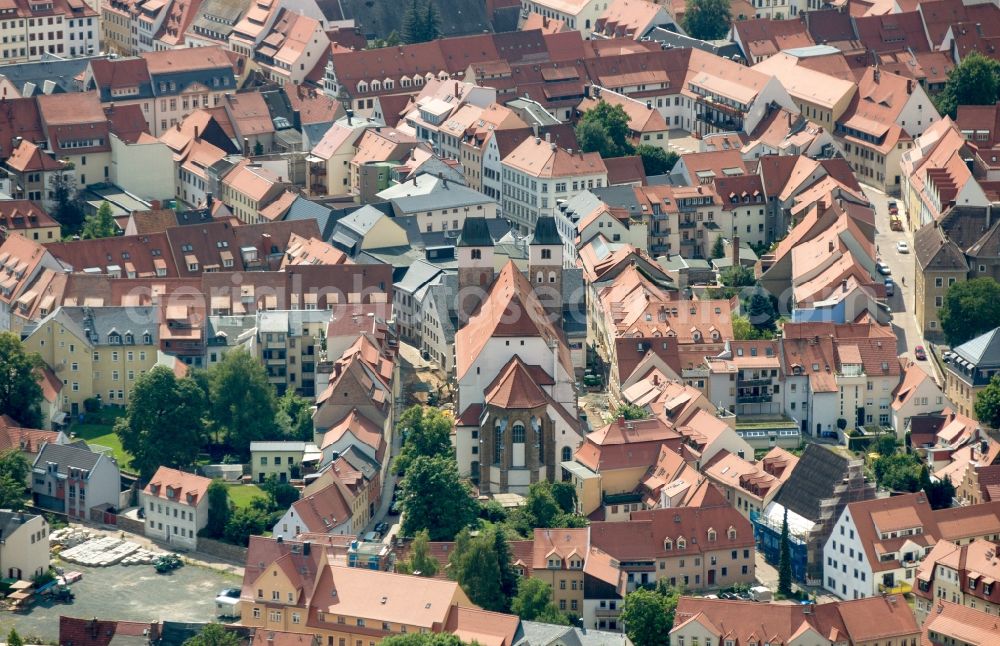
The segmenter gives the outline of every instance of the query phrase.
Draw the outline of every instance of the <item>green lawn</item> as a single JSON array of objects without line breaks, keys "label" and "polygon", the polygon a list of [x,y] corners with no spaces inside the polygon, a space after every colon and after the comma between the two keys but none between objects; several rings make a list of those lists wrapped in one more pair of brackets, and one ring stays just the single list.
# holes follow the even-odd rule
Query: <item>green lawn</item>
[{"label": "green lawn", "polygon": [[245,508],[249,506],[251,501],[254,497],[262,497],[266,498],[266,494],[256,485],[252,484],[247,485],[239,484],[227,484],[230,499],[237,508]]},{"label": "green lawn", "polygon": [[68,434],[75,434],[75,438],[84,440],[88,443],[110,448],[113,456],[121,469],[128,469],[132,457],[123,450],[120,440],[113,430],[113,426],[117,418],[124,414],[124,410],[114,409],[103,409],[98,415],[89,415],[84,423],[75,422],[68,429]]}]

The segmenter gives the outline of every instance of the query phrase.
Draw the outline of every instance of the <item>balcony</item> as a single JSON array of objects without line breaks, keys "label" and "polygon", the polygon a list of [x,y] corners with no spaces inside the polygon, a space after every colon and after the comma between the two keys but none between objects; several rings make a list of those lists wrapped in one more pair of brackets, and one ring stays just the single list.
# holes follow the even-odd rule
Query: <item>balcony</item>
[{"label": "balcony", "polygon": [[669,246],[665,244],[654,244],[650,246],[650,251],[654,253],[665,253],[669,250]]},{"label": "balcony", "polygon": [[595,616],[603,618],[615,618],[620,616],[620,609],[614,608],[596,608],[595,611]]},{"label": "balcony", "polygon": [[738,386],[742,387],[765,386],[770,386],[772,382],[771,378],[756,378],[744,379],[742,378],[738,379]]},{"label": "balcony", "polygon": [[736,400],[737,404],[762,403],[768,403],[772,402],[772,395],[749,395],[745,396],[737,395]]},{"label": "balcony", "polygon": [[878,586],[880,594],[908,594],[912,592],[912,586],[905,582],[901,582],[894,585],[880,584]]},{"label": "balcony", "polygon": [[735,119],[718,115],[714,115],[711,113],[701,113],[697,115],[697,120],[701,121],[709,125],[722,130],[731,131],[738,131],[743,129],[742,119]]},{"label": "balcony", "polygon": [[[692,219],[684,219],[679,222],[679,228],[684,229],[688,229],[693,228],[697,226],[697,221]],[[692,207],[693,211],[696,207]]]}]

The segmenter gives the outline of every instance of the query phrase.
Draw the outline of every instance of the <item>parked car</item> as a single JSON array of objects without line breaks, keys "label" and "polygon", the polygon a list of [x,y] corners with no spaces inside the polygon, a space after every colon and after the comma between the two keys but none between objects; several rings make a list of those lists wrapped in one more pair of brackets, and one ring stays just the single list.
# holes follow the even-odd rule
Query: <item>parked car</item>
[{"label": "parked car", "polygon": [[896,243],[896,248],[898,253],[905,254],[909,254],[909,247],[907,242],[901,240]]},{"label": "parked car", "polygon": [[383,536],[389,528],[389,525],[384,521],[379,523],[374,527],[374,531]]},{"label": "parked car", "polygon": [[364,535],[363,540],[366,542],[379,542],[382,538],[380,533],[376,531],[371,531]]},{"label": "parked car", "polygon": [[899,212],[898,207],[898,203],[891,199],[888,203],[888,211],[890,215],[898,215]]},{"label": "parked car", "polygon": [[927,355],[925,349],[922,345],[917,345],[914,349],[914,355],[917,360],[927,360]]},{"label": "parked car", "polygon": [[894,215],[890,217],[890,229],[894,231],[903,231],[903,224],[901,219],[898,215]]},{"label": "parked car", "polygon": [[388,511],[389,515],[396,516],[400,514],[400,501],[397,500],[392,503]]},{"label": "parked car", "polygon": [[887,297],[892,297],[894,294],[894,283],[891,278],[887,278],[884,283]]},{"label": "parked car", "polygon": [[891,270],[887,264],[883,260],[878,260],[876,265],[878,272],[885,276],[891,275]]}]

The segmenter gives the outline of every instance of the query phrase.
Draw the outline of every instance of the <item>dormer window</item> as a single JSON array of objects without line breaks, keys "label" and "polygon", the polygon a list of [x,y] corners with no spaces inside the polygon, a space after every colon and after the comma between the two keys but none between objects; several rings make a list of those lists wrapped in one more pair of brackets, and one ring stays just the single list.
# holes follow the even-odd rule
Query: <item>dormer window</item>
[{"label": "dormer window", "polygon": [[677,539],[677,549],[682,550],[686,549],[686,540],[682,537]]},{"label": "dormer window", "polygon": [[122,338],[120,334],[116,332],[111,332],[108,336],[108,343],[114,345],[121,344]]},{"label": "dormer window", "polygon": [[124,336],[125,342],[125,344],[130,345],[134,345],[134,336],[130,333],[126,333],[125,338]]},{"label": "dormer window", "polygon": [[664,550],[666,551],[670,551],[673,549],[673,545],[672,541],[669,537],[664,539]]},{"label": "dormer window", "polygon": [[548,569],[560,569],[562,564],[560,559],[554,558],[550,558],[548,561]]},{"label": "dormer window", "polygon": [[727,534],[729,540],[735,540],[736,538],[736,529],[733,527],[729,527]]},{"label": "dormer window", "polygon": [[710,528],[707,533],[707,537],[709,542],[715,542],[717,537],[717,533],[714,529]]},{"label": "dormer window", "polygon": [[152,343],[152,339],[151,334],[147,333],[144,333],[143,338],[143,343],[146,345],[151,345]]}]

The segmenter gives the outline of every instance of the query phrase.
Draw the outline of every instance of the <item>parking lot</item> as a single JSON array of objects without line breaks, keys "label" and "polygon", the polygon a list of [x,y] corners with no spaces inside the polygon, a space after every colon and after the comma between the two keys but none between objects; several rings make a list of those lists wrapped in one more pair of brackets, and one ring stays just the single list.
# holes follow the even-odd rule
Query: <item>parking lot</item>
[{"label": "parking lot", "polygon": [[103,568],[90,568],[72,564],[58,563],[67,571],[83,572],[83,578],[70,587],[76,597],[71,603],[52,603],[36,604],[26,613],[2,612],[0,620],[6,631],[11,624],[23,636],[37,637],[42,641],[29,643],[46,643],[58,640],[59,615],[87,618],[102,618],[137,621],[166,620],[184,622],[211,621],[215,616],[214,597],[225,587],[239,587],[241,578],[205,567],[187,565],[169,574],[157,574],[151,566],[114,566]]}]

